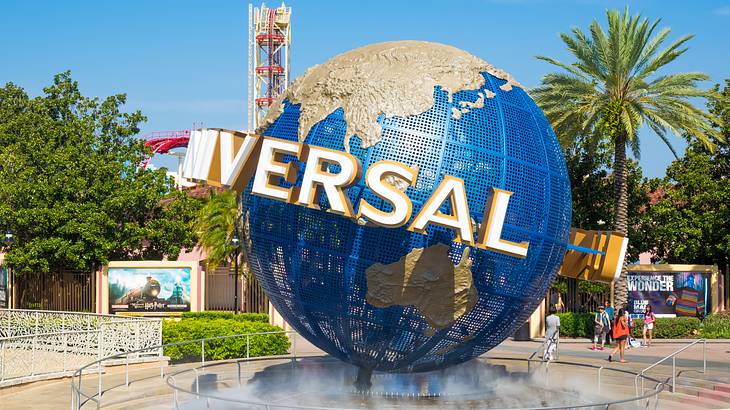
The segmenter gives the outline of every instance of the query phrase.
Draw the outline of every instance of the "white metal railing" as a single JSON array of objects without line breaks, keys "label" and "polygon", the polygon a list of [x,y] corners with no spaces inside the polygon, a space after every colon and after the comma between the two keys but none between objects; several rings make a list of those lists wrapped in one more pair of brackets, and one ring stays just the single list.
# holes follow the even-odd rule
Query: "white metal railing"
[{"label": "white metal railing", "polygon": [[[319,410],[346,409],[339,404],[335,407],[314,406],[292,403],[278,403],[270,401],[264,402],[248,397],[236,397],[220,393],[221,389],[208,385],[207,391],[200,391],[200,375],[208,373],[216,374],[215,368],[235,364],[237,367],[236,371],[224,370],[219,372],[234,378],[218,379],[212,383],[219,384],[223,387],[230,387],[232,383],[236,383],[239,387],[243,385],[241,365],[254,361],[283,360],[291,360],[294,365],[303,358],[290,355],[280,356],[240,359],[234,362],[222,362],[203,364],[196,368],[183,369],[169,374],[166,380],[167,385],[173,390],[172,407],[176,410],[182,408],[249,408],[272,410],[287,410],[292,409]],[[612,372],[619,375],[636,375],[633,371],[616,368],[605,368],[601,366],[584,363],[561,361],[544,362],[538,359],[529,359],[514,357],[494,357],[490,356],[473,359],[494,362],[508,361],[513,362],[527,362],[528,368],[531,362],[538,364],[545,373],[542,379],[547,387],[550,382],[550,367],[559,366],[576,369],[597,369],[597,388],[600,393],[605,382],[601,377],[601,371]],[[588,403],[580,403],[528,408],[532,410],[583,409],[607,409],[627,405],[654,400],[654,409],[658,404],[658,395],[664,389],[665,383],[653,378],[642,376],[655,384],[654,388],[640,396],[628,396],[608,401],[599,401]],[[187,374],[192,374],[192,387],[188,388],[182,387],[177,378]],[[181,403],[180,394],[202,401],[197,403]],[[481,409],[475,398],[471,396],[469,403]],[[520,408],[513,408],[517,410],[529,410]]]},{"label": "white metal railing", "polygon": [[[163,356],[164,348],[191,344],[200,345],[201,352],[200,359],[201,368],[206,366],[206,360],[205,347],[207,342],[231,338],[246,338],[246,360],[251,359],[250,342],[252,337],[282,334],[287,336],[291,342],[289,355],[285,356],[295,361],[297,357],[297,335],[295,331],[283,331],[276,331],[242,334],[219,336],[172,343],[147,347],[136,350],[101,357],[97,360],[86,364],[76,369],[71,376],[71,409],[79,410],[90,401],[96,404],[97,409],[101,407],[102,393],[118,387],[128,387],[130,383],[129,374],[129,367],[130,359],[141,355],[152,354],[157,356],[160,366],[160,377],[164,379],[167,358]],[[123,360],[125,366],[124,383],[104,389],[102,381],[102,370],[105,362]],[[96,381],[93,392],[85,393],[82,388],[82,379],[84,374],[88,374],[96,372]],[[271,358],[279,358],[283,356],[267,356]]]},{"label": "white metal railing", "polygon": [[643,393],[644,386],[643,381],[644,374],[662,363],[672,358],[672,375],[667,379],[667,383],[670,379],[672,380],[671,387],[671,392],[675,394],[676,388],[676,378],[677,374],[676,367],[676,358],[679,354],[701,342],[703,343],[703,366],[702,373],[706,373],[707,363],[706,357],[707,347],[707,343],[706,339],[698,339],[694,341],[663,358],[644,369],[635,377],[635,385],[637,389],[637,396],[639,395],[638,388],[638,378],[642,376],[641,388]]},{"label": "white metal railing", "polygon": [[[166,347],[189,345],[200,346],[200,359],[193,360],[200,364],[192,368],[183,367],[177,371],[168,374],[165,383],[172,391],[172,408],[180,408],[180,393],[199,398],[205,398],[208,406],[212,402],[242,405],[247,408],[288,409],[292,408],[311,409],[327,409],[323,407],[312,407],[267,403],[221,396],[212,391],[200,391],[200,375],[219,366],[236,365],[235,373],[239,386],[243,383],[241,365],[250,361],[289,360],[295,364],[301,359],[297,351],[297,334],[293,330],[256,333],[221,336],[173,343],[112,355],[78,368],[71,377],[71,409],[81,410],[85,405],[90,404],[100,408],[102,404],[102,397],[106,397],[106,393],[114,389],[127,387],[131,384],[129,368],[130,357],[135,357],[149,350],[159,352]],[[529,368],[530,363],[541,365],[545,375],[544,381],[548,384],[550,367],[564,366],[596,370],[596,380],[598,391],[602,390],[606,381],[602,377],[602,372],[613,372],[619,374],[634,375],[655,384],[654,388],[635,397],[624,397],[611,401],[572,405],[569,408],[608,408],[618,405],[636,403],[653,399],[656,408],[659,393],[664,389],[665,382],[623,369],[611,368],[584,363],[558,361],[546,362],[540,360],[509,357],[486,357],[477,360],[527,362]],[[228,360],[209,362],[206,358],[206,343],[226,338],[246,338],[245,358],[232,361]],[[281,356],[250,357],[250,340],[256,336],[283,334],[288,336],[291,342],[289,354]],[[109,386],[107,381],[103,382],[103,368],[106,361],[125,366],[124,380],[119,384]],[[191,389],[186,389],[178,383],[177,378],[187,373],[193,373],[195,382]],[[165,378],[167,358],[159,355],[159,376]],[[139,381],[149,382],[149,372],[139,374]],[[544,410],[551,409],[568,408],[564,405],[539,408]],[[226,383],[233,380],[228,379],[216,381],[220,383]]]},{"label": "white metal railing", "polygon": [[121,322],[160,322],[161,319],[103,314],[57,311],[10,309],[0,309],[0,337],[20,336],[45,333],[86,330],[98,330],[102,324]]},{"label": "white metal railing", "polygon": [[[70,312],[0,309],[0,387],[36,380],[41,377],[66,376],[83,365],[108,355],[130,351],[162,344],[161,319],[154,319]],[[147,355],[155,355],[150,351]]]}]

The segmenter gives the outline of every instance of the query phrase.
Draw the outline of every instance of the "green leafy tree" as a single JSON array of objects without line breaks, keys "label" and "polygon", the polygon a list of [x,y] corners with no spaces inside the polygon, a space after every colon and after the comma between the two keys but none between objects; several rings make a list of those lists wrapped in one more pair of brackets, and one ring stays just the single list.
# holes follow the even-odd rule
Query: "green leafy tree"
[{"label": "green leafy tree", "polygon": [[213,191],[205,204],[200,210],[195,222],[195,230],[199,238],[198,243],[207,253],[207,262],[210,270],[221,264],[231,260],[235,249],[232,242],[236,218],[238,211],[235,191],[231,190],[217,192]]},{"label": "green leafy tree", "polygon": [[[608,32],[596,20],[589,26],[589,34],[576,27],[570,34],[561,34],[561,38],[577,61],[568,65],[550,57],[537,57],[565,71],[545,75],[540,86],[531,92],[535,100],[544,111],[562,143],[567,146],[578,137],[607,140],[613,147],[613,171],[615,188],[614,229],[623,233],[628,232],[628,198],[626,149],[631,148],[635,155],[639,154],[638,130],[645,124],[674,151],[667,133],[693,135],[708,146],[712,146],[711,136],[717,134],[711,124],[712,116],[693,105],[689,98],[709,96],[707,92],[698,88],[696,83],[709,79],[706,75],[698,72],[658,75],[659,71],[686,51],[686,44],[693,36],[684,36],[662,49],[663,44],[670,34],[670,29],[666,28],[656,32],[658,20],[651,23],[640,15],[630,16],[627,8],[623,13],[613,10],[607,11]],[[626,271],[625,266],[615,289],[616,302],[619,306],[626,303],[627,297]]]},{"label": "green leafy tree", "polygon": [[134,137],[145,118],[140,112],[125,113],[120,110],[126,98],[122,93],[102,99],[85,97],[67,72],[55,76],[53,84],[45,89],[43,95],[32,98],[21,88],[10,82],[0,89],[0,218],[15,234],[16,242],[9,249],[7,260],[18,274],[33,272],[44,273],[66,269],[88,270],[112,260],[176,258],[182,248],[194,246],[195,238],[189,225],[197,205],[194,200],[175,190],[163,170],[143,170],[138,166],[147,154],[141,141]]},{"label": "green leafy tree", "polygon": [[[643,214],[641,220],[641,240],[652,253],[654,259],[672,263],[716,264],[727,274],[730,261],[730,190],[730,147],[719,144],[717,150],[709,151],[702,142],[692,138],[684,156],[671,164],[664,179],[651,181],[656,201]],[[730,80],[726,80],[724,89],[711,99],[708,107],[719,119],[717,127],[727,139],[730,135]]]},{"label": "green leafy tree", "polygon": [[[613,154],[612,145],[604,140],[579,138],[564,150],[567,167],[571,182],[572,192],[573,226],[583,229],[594,230],[607,230],[614,229],[615,223],[614,176],[610,171],[613,161]],[[648,189],[640,167],[636,160],[627,160],[628,220],[628,236],[633,239],[629,242],[628,260],[637,259],[639,254],[645,250],[642,242],[633,241],[641,228],[640,221],[641,211],[649,205]]]}]

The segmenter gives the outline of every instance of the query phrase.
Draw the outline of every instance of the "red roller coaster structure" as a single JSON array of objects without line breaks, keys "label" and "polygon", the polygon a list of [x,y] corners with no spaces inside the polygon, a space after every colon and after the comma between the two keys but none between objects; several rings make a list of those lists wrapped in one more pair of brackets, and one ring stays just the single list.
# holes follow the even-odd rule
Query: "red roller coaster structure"
[{"label": "red roller coaster structure", "polygon": [[152,154],[142,162],[141,167],[145,170],[154,155],[159,153],[164,154],[175,148],[187,147],[190,137],[190,130],[182,130],[178,131],[153,132],[144,136],[143,139],[145,140],[144,145],[152,150]]},{"label": "red roller coaster structure", "polygon": [[[249,83],[248,88],[248,130],[254,130],[263,118],[269,106],[284,90],[288,86],[289,78],[291,35],[291,8],[282,3],[278,8],[269,8],[264,4],[255,9],[249,4],[249,43],[247,48],[248,54]],[[190,139],[191,130],[181,130],[179,131],[151,132],[143,137],[144,145],[151,149],[151,155],[140,164],[143,169],[147,167],[155,154],[168,154],[172,149],[187,147]]]}]

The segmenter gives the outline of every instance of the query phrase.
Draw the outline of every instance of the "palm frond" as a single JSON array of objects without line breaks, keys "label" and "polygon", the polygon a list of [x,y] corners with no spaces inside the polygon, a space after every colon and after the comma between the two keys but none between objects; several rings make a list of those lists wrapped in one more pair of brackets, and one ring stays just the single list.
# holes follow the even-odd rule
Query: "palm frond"
[{"label": "palm frond", "polygon": [[226,191],[218,194],[213,193],[201,210],[199,215],[195,222],[194,227],[199,239],[198,245],[207,251],[207,260],[210,268],[214,269],[219,264],[229,260],[233,253],[234,249],[231,243],[232,236],[238,211],[236,199],[236,195],[234,191]]},{"label": "palm frond", "polygon": [[[670,132],[677,136],[692,135],[710,147],[713,140],[722,141],[722,137],[712,125],[719,120],[692,104],[691,98],[707,98],[711,93],[698,87],[700,83],[708,79],[708,75],[698,72],[676,73],[655,76],[657,72],[687,51],[686,45],[694,36],[683,36],[662,49],[671,32],[669,28],[658,29],[659,20],[650,21],[639,14],[630,15],[627,8],[622,11],[607,10],[605,28],[595,20],[590,24],[588,34],[577,27],[560,36],[575,59],[574,63],[566,63],[544,56],[538,58],[564,70],[562,73],[551,73],[544,76],[541,84],[533,93],[535,100],[553,126],[561,142],[568,142],[580,137],[595,135],[596,125],[617,106],[622,109],[617,113],[623,141],[634,145],[640,128],[646,123],[666,144]],[[637,145],[628,147],[639,149]]]},{"label": "palm frond", "polygon": [[645,78],[655,73],[657,70],[673,61],[678,57],[688,50],[688,48],[679,48],[694,37],[693,35],[687,35],[677,40],[665,49],[661,51],[648,61],[644,68],[640,72],[636,74],[636,77],[641,78]]}]

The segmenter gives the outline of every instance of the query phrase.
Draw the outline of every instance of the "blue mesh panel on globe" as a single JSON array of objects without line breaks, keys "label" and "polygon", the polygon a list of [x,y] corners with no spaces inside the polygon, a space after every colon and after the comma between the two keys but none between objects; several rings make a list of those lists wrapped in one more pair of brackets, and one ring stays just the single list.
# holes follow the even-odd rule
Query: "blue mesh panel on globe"
[{"label": "blue mesh panel on globe", "polygon": [[[434,91],[434,107],[421,114],[405,118],[379,118],[383,138],[374,146],[364,150],[357,135],[351,138],[348,151],[362,162],[363,171],[379,160],[397,161],[419,169],[417,183],[406,190],[416,214],[446,174],[464,179],[471,216],[478,224],[481,219],[490,186],[512,191],[502,238],[530,242],[527,258],[522,259],[476,248],[470,248],[471,269],[479,300],[474,308],[445,329],[432,329],[415,306],[374,307],[367,302],[366,269],[376,263],[391,264],[415,249],[442,243],[450,245],[449,258],[458,265],[465,245],[453,242],[454,231],[429,225],[428,235],[409,232],[406,228],[388,229],[362,224],[326,212],[327,200],[320,200],[323,210],[313,210],[251,195],[250,185],[243,194],[249,265],[277,310],[293,328],[322,350],[354,365],[384,371],[425,371],[459,363],[488,351],[514,332],[533,311],[548,289],[565,252],[571,219],[569,180],[558,142],[540,110],[521,87],[506,91],[499,88],[505,81],[484,73],[486,81],[483,89],[457,92],[450,103],[439,86]],[[346,124],[340,108],[311,128],[304,143],[344,151]],[[294,141],[298,140],[299,106],[286,102],[281,116],[262,134]],[[362,179],[347,192],[355,207],[362,198],[386,211],[389,206],[370,192]],[[455,120],[451,108],[461,108],[460,101],[476,102],[480,91],[486,95],[483,108],[472,108]]]}]

